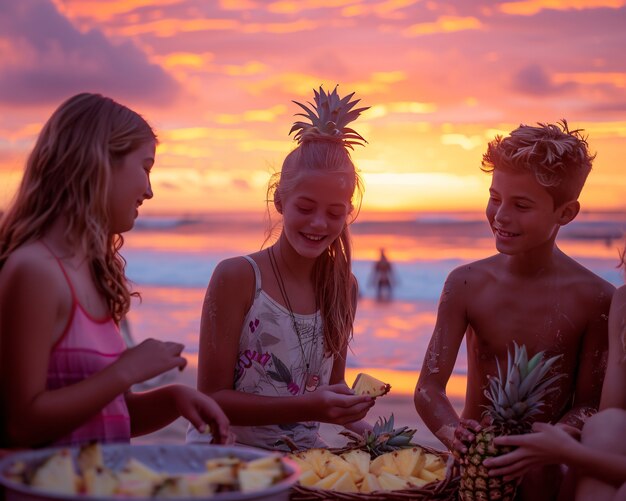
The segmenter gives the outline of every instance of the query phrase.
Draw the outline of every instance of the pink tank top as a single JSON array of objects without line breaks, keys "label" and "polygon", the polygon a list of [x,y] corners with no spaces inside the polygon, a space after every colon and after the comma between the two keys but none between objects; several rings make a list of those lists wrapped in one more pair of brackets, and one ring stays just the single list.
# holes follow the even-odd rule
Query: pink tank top
[{"label": "pink tank top", "polygon": [[[52,349],[50,356],[47,377],[47,389],[52,390],[76,383],[103,369],[116,360],[126,348],[118,327],[110,316],[102,319],[96,319],[84,310],[77,298],[73,287],[60,259],[48,248],[57,261],[66,279],[72,293],[72,309],[68,323],[63,333]],[[110,442],[130,442],[130,418],[124,395],[120,394],[96,414],[66,436],[56,441],[53,445],[69,445],[95,440],[105,443]]]}]

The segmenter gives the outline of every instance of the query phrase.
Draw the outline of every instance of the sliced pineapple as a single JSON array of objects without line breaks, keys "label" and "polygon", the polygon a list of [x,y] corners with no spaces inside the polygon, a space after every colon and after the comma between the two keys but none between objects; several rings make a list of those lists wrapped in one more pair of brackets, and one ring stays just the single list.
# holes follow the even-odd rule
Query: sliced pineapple
[{"label": "sliced pineapple", "polygon": [[382,472],[378,477],[378,481],[380,485],[382,490],[400,490],[410,488],[411,486],[408,481],[403,479],[398,476],[388,472]]},{"label": "sliced pineapple", "polygon": [[360,492],[350,472],[344,472],[335,483],[331,485],[330,490],[341,492]]},{"label": "sliced pineapple", "polygon": [[353,465],[362,476],[368,474],[370,470],[370,463],[371,461],[370,454],[362,450],[354,450],[341,454],[341,457],[347,462]]},{"label": "sliced pineapple", "polygon": [[135,458],[129,458],[125,465],[117,475],[121,482],[125,482],[135,480],[150,482],[154,484],[158,484],[162,482],[164,478],[163,474],[152,469],[142,462]]},{"label": "sliced pineapple", "polygon": [[79,478],[75,472],[72,456],[69,450],[63,449],[50,457],[36,470],[31,481],[31,486],[57,493],[66,494],[76,494],[80,483]]},{"label": "sliced pineapple", "polygon": [[371,473],[369,473],[364,476],[362,481],[359,486],[360,492],[365,493],[376,491],[381,489],[380,483],[378,481],[377,476]]},{"label": "sliced pineapple", "polygon": [[420,447],[414,447],[410,449],[404,449],[397,451],[391,453],[400,476],[404,476],[406,477],[419,474],[423,467],[425,462],[425,455]]},{"label": "sliced pineapple", "polygon": [[103,466],[97,466],[84,470],[83,471],[83,476],[85,493],[89,495],[96,496],[109,497],[116,493],[119,485],[119,480],[114,472]]},{"label": "sliced pineapple", "polygon": [[399,474],[398,468],[395,462],[391,453],[386,453],[376,458],[371,462],[370,467],[370,472],[376,475],[380,475],[382,472],[386,472],[395,475]]},{"label": "sliced pineapple", "polygon": [[321,479],[312,469],[310,470],[303,471],[298,480],[300,484],[305,487],[310,487],[312,486],[321,480]]},{"label": "sliced pineapple", "polygon": [[356,395],[368,395],[374,397],[385,395],[390,391],[391,387],[390,385],[372,376],[365,373],[359,373],[355,379],[352,388]]},{"label": "sliced pineapple", "polygon": [[248,492],[261,490],[273,485],[274,481],[274,476],[273,476],[262,469],[256,469],[240,468],[237,475],[239,486],[239,490],[243,492]]},{"label": "sliced pineapple", "polygon": [[98,442],[94,442],[81,446],[77,456],[77,463],[79,471],[84,473],[87,470],[99,467],[104,467],[104,463],[101,446]]},{"label": "sliced pineapple", "polygon": [[425,461],[423,467],[428,470],[433,472],[441,469],[446,468],[446,464],[441,457],[434,454],[428,453],[424,453]]},{"label": "sliced pineapple", "polygon": [[345,472],[335,471],[314,484],[313,487],[315,488],[329,490]]},{"label": "sliced pineapple", "polygon": [[356,467],[352,464],[346,461],[342,457],[332,454],[330,454],[326,459],[324,463],[324,467],[322,471],[320,476],[325,477],[334,472],[338,471],[342,473],[346,472],[352,474],[357,474],[358,472]]}]

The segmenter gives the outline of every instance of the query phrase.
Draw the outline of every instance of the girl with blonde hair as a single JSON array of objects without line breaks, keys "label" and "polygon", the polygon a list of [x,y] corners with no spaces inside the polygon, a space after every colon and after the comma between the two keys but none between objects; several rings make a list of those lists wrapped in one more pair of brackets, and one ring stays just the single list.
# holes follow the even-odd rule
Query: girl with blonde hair
[{"label": "girl with blonde hair", "polygon": [[124,272],[125,262],[119,252],[123,242],[122,233],[132,229],[140,205],[153,196],[149,175],[154,164],[157,139],[151,127],[139,114],[109,98],[83,92],[65,101],[46,122],[28,159],[23,178],[14,201],[0,223],[0,360],[1,446],[6,447],[29,447],[79,443],[95,440],[103,442],[128,442],[131,437],[155,431],[182,415],[203,431],[209,423],[219,442],[228,435],[228,420],[214,400],[184,385],[172,385],[141,393],[130,392],[131,386],[176,367],[185,368],[181,344],[150,339],[127,350],[119,331],[119,324],[129,308],[132,294]]},{"label": "girl with blonde hair", "polygon": [[[211,278],[202,310],[200,333],[198,388],[215,399],[230,417],[237,442],[266,449],[287,448],[286,442],[301,448],[323,446],[318,433],[320,422],[347,425],[359,432],[368,425],[360,421],[373,404],[373,398],[354,395],[344,381],[347,347],[352,335],[358,286],[351,270],[351,248],[349,227],[354,211],[353,199],[361,190],[359,178],[348,150],[366,140],[347,126],[367,108],[353,109],[358,100],[350,101],[352,94],[340,99],[336,88],[329,94],[321,88],[315,95],[313,109],[299,103],[310,122],[296,122],[291,129],[299,145],[285,157],[281,172],[273,176],[268,187],[268,210],[271,222],[271,206],[283,218],[280,234],[273,244],[251,255],[227,259],[218,264]],[[201,439],[191,429],[188,441]]]}]

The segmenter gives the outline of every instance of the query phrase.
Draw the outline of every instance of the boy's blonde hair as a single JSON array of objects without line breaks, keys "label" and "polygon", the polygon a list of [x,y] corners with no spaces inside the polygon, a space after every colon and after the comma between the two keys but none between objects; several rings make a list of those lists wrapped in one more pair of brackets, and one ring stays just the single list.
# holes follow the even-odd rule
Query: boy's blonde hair
[{"label": "boy's blonde hair", "polygon": [[25,244],[40,239],[52,223],[63,216],[68,224],[64,234],[72,245],[80,248],[88,257],[95,284],[105,297],[112,317],[118,323],[129,309],[131,292],[124,272],[125,262],[119,251],[123,243],[123,236],[109,233],[108,196],[111,172],[125,156],[147,142],[156,140],[156,134],[147,122],[137,113],[109,98],[96,94],[82,93],[72,97],[60,105],[45,124],[28,159],[22,181],[13,203],[0,224],[0,268],[14,250]]},{"label": "boy's blonde hair", "polygon": [[576,200],[579,196],[592,166],[595,155],[590,154],[586,138],[582,134],[583,130],[569,130],[566,119],[556,124],[537,123],[538,126],[521,125],[506,137],[498,136],[490,142],[482,161],[482,171],[491,172],[497,169],[525,170],[532,173],[540,184],[545,187],[553,200],[555,209],[567,201]]}]

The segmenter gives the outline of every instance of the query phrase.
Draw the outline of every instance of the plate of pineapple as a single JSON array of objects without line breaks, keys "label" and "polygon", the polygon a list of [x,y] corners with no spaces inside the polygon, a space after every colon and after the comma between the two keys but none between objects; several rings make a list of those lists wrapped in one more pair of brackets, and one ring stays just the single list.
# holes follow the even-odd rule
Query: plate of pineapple
[{"label": "plate of pineapple", "polygon": [[294,484],[300,472],[295,463],[279,454],[241,446],[197,445],[132,445],[91,443],[80,447],[53,448],[18,452],[3,459],[0,463],[0,482],[6,489],[6,501],[95,500],[117,500],[124,499],[143,500],[162,498],[183,500],[200,499],[214,499],[218,501],[253,500],[289,500],[289,488]]},{"label": "plate of pineapple", "polygon": [[372,429],[361,435],[345,430],[340,433],[348,438],[346,446],[340,449],[311,449],[292,452],[288,457],[296,463],[301,471],[299,479],[292,489],[291,501],[323,499],[356,500],[362,499],[373,500],[407,499],[418,500],[427,499],[454,500],[459,479],[453,478],[452,462],[448,453],[411,443],[415,430],[406,427],[394,428],[393,414],[388,418],[379,418]]}]

